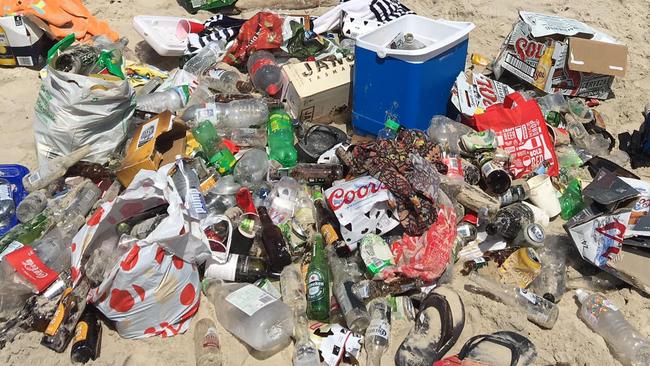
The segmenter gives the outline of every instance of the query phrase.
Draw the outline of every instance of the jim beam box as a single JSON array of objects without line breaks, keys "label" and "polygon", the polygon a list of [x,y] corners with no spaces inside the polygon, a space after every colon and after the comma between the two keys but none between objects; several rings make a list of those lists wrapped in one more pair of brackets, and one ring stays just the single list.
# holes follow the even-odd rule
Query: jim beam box
[{"label": "jim beam box", "polygon": [[285,77],[282,98],[286,103],[288,113],[294,118],[300,119],[302,122],[326,124],[332,123],[345,124],[350,121],[351,109],[351,79],[354,62],[353,56],[332,61],[313,61],[290,64],[283,66],[282,70]]}]

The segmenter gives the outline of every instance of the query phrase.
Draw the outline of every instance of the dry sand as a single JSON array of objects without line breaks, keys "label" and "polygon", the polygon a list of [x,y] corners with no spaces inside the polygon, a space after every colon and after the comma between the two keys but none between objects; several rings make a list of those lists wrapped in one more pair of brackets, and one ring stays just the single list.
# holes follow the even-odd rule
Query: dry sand
[{"label": "dry sand", "polygon": [[[536,11],[576,18],[603,30],[626,43],[629,48],[629,70],[626,77],[617,79],[614,84],[615,97],[598,108],[609,117],[608,129],[615,133],[639,128],[642,106],[650,100],[650,31],[650,0],[624,0],[599,2],[548,0],[533,2],[517,0],[462,0],[448,1],[426,0],[404,0],[407,4],[420,15],[473,22],[477,25],[470,38],[470,52],[478,52],[494,57],[517,16],[519,10]],[[526,320],[523,314],[504,305],[465,290],[466,279],[457,274],[452,283],[465,302],[467,323],[460,339],[450,354],[457,352],[465,341],[473,335],[503,330],[515,330],[530,338],[536,346],[539,354],[535,365],[620,365],[611,355],[603,339],[589,330],[576,316],[578,308],[571,291],[561,301],[559,318],[553,330],[542,330]],[[39,86],[38,73],[25,69],[0,70],[0,127],[1,163],[20,163],[34,169],[36,162],[32,131],[33,109]],[[130,355],[134,365],[194,365],[193,328],[185,334],[169,339],[125,340],[105,327],[101,357],[91,365],[121,365]],[[160,60],[131,26],[132,17],[141,14],[186,16],[185,11],[173,0],[91,0],[86,2],[93,13],[109,21],[113,28],[128,38],[142,60],[166,68],[175,67],[176,59]],[[39,345],[41,334],[32,333],[22,335],[0,352],[0,365],[69,365],[69,351],[59,355]],[[270,357],[251,355],[246,347],[221,328],[224,365],[291,365],[291,346]],[[635,290],[627,288],[607,293],[634,326],[650,337],[650,301]],[[381,364],[392,365],[395,351],[411,326],[405,322],[395,322],[389,351],[384,356]],[[575,269],[590,270],[572,250],[569,276],[579,276]],[[204,299],[197,318],[214,315],[212,306]],[[647,178],[650,174],[648,169],[636,171]],[[205,19],[210,14],[201,12],[196,18]],[[327,9],[313,9],[312,14],[320,14]],[[555,231],[560,232],[559,225],[555,223]],[[565,237],[565,245],[573,246]]]}]

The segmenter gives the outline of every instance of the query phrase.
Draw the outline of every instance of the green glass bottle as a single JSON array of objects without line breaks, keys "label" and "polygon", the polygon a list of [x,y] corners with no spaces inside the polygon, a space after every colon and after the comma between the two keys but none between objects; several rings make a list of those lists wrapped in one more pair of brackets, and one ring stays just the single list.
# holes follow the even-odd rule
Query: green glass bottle
[{"label": "green glass bottle", "polygon": [[315,233],[314,238],[312,260],[308,268],[306,281],[307,289],[307,315],[311,320],[326,321],[329,319],[330,302],[329,304],[330,292],[329,268],[325,256],[323,244],[323,236]]},{"label": "green glass bottle", "polygon": [[19,242],[24,245],[29,245],[41,237],[43,233],[47,231],[52,225],[51,219],[45,213],[41,213],[27,222],[19,224],[6,233],[0,240],[0,253],[10,244],[15,241]]},{"label": "green glass bottle", "polygon": [[234,166],[236,161],[233,155],[223,142],[212,123],[206,120],[202,122],[192,129],[192,133],[194,137],[201,146],[203,152],[208,159],[210,164],[215,166],[220,174],[225,174],[231,171]]},{"label": "green glass bottle", "polygon": [[294,133],[291,118],[284,109],[279,108],[271,110],[267,129],[268,135],[269,158],[277,161],[285,168],[294,167],[297,163],[297,152],[294,146]]}]

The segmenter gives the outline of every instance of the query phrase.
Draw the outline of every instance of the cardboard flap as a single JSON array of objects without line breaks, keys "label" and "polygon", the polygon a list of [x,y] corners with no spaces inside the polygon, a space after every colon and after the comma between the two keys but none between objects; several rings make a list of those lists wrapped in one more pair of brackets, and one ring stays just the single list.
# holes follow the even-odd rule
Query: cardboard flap
[{"label": "cardboard flap", "polygon": [[568,66],[570,70],[584,72],[620,77],[625,76],[627,63],[627,46],[619,44],[609,43],[583,39],[581,38],[569,37],[569,45]]}]

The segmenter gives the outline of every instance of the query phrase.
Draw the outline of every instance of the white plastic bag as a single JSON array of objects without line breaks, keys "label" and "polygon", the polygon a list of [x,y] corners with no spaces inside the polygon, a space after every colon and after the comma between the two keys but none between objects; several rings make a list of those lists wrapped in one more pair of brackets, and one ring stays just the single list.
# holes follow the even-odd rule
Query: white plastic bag
[{"label": "white plastic bag", "polygon": [[113,82],[91,77],[59,71],[48,67],[47,76],[43,78],[35,108],[36,117],[33,125],[39,162],[42,166],[47,159],[67,154],[84,145],[91,145],[92,151],[84,160],[103,164],[109,155],[126,137],[129,119],[135,110],[135,93],[128,81]]}]

